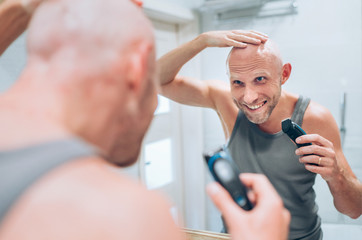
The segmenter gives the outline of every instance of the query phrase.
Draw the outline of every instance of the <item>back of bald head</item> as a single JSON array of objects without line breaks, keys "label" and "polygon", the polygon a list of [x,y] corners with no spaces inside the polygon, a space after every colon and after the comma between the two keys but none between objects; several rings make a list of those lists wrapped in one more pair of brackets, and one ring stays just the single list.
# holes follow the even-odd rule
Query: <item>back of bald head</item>
[{"label": "back of bald head", "polygon": [[[281,55],[278,47],[276,43],[269,39],[266,42],[259,45],[248,44],[246,48],[238,48],[236,47],[232,48],[229,54],[227,62],[228,66],[229,66],[230,62],[230,60],[234,62],[237,62],[237,64],[242,64],[250,62],[251,59],[255,59],[257,58],[266,60],[275,63],[275,66],[281,69],[283,65],[283,63]],[[227,70],[229,71],[229,67],[228,68]]]},{"label": "back of bald head", "polygon": [[111,60],[126,54],[125,53],[131,51],[133,46],[142,42],[146,42],[153,46],[153,35],[151,25],[137,5],[128,0],[48,0],[37,9],[30,24],[27,42],[29,61],[40,61],[50,64],[54,61],[66,63],[68,61],[81,60],[75,64],[79,67],[85,65],[102,68]]}]

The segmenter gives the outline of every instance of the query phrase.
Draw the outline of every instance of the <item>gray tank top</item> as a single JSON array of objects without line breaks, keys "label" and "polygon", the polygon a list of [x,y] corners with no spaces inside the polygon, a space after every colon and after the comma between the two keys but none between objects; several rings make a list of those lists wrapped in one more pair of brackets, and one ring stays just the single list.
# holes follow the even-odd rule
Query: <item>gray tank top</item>
[{"label": "gray tank top", "polygon": [[35,182],[47,173],[60,165],[75,159],[88,156],[93,156],[98,155],[96,148],[89,145],[80,139],[73,138],[49,142],[14,150],[0,152],[0,223],[10,209],[25,191]]},{"label": "gray tank top", "polygon": [[[296,146],[282,131],[275,134],[269,134],[260,130],[257,125],[250,122],[240,110],[230,139],[227,146],[229,152],[239,168],[241,172],[261,173],[266,175],[282,198],[285,206],[290,212],[292,217],[290,227],[289,239],[294,239],[317,240],[322,239],[321,222],[320,218],[317,214],[318,208],[315,202],[315,194],[313,187],[315,180],[316,174],[310,172],[305,169],[304,164],[299,163],[299,157],[295,154]],[[304,113],[310,101],[308,98],[299,97],[297,102],[291,119],[302,127]]]}]

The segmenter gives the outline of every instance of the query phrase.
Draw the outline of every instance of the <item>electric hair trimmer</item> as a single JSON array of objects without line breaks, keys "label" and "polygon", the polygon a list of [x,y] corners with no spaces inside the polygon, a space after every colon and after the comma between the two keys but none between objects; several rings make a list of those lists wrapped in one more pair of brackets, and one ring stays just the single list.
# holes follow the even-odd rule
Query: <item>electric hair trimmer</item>
[{"label": "electric hair trimmer", "polygon": [[299,144],[296,143],[296,138],[298,138],[298,137],[306,134],[306,133],[299,125],[295,123],[290,119],[286,119],[282,121],[282,131],[287,134],[290,139],[296,144],[298,148],[305,146],[311,145],[311,143]]},{"label": "electric hair trimmer", "polygon": [[[290,139],[295,143],[298,148],[305,146],[313,145],[310,143],[300,144],[296,143],[296,138],[298,138],[298,137],[306,134],[306,133],[300,126],[289,119],[286,119],[282,121],[282,131],[287,134]],[[309,163],[311,165],[317,165],[319,164]]]},{"label": "electric hair trimmer", "polygon": [[236,167],[232,161],[228,153],[222,149],[220,149],[215,152],[209,153],[204,154],[204,157],[211,173],[215,180],[221,184],[229,193],[234,201],[242,208],[245,210],[251,210],[253,207],[252,203],[249,200],[247,196],[247,189],[241,182],[239,178],[239,173]]}]

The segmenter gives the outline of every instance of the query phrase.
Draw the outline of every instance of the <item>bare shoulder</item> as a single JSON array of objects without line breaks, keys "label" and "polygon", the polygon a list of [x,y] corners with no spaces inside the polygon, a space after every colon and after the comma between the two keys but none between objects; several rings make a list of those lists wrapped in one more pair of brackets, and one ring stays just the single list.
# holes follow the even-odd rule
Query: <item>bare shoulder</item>
[{"label": "bare shoulder", "polygon": [[331,124],[335,122],[333,116],[329,110],[325,107],[320,104],[313,101],[311,101],[307,109],[306,110],[304,117],[303,126],[310,128],[315,128],[319,129],[324,127],[325,124]]},{"label": "bare shoulder", "polygon": [[311,101],[305,113],[303,123],[303,128],[309,133],[316,133],[335,143],[339,141],[339,133],[338,126],[331,112],[325,107],[318,103]]},{"label": "bare shoulder", "polygon": [[[28,239],[149,239],[180,239],[180,234],[172,219],[169,210],[169,205],[159,194],[149,191],[143,186],[126,176],[115,172],[103,159],[81,159],[65,165],[49,173],[28,190],[15,206],[2,228],[2,233],[13,239],[25,239],[21,232],[26,233]],[[24,229],[19,233],[18,229]]]},{"label": "bare shoulder", "polygon": [[223,81],[219,80],[209,80],[204,82],[208,83],[207,84],[209,91],[209,93],[213,102],[214,108],[217,112],[222,113],[223,110],[226,110],[228,112],[232,110],[236,110],[237,112],[237,108],[234,103],[233,100],[230,89],[230,85],[227,83]]}]

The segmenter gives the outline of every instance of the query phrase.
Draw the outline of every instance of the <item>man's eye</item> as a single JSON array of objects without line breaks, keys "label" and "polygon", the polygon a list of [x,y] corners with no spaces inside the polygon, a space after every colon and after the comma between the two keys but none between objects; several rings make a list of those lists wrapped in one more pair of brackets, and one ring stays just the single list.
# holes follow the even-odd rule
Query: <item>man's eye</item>
[{"label": "man's eye", "polygon": [[240,85],[243,83],[239,80],[233,80],[233,84]]},{"label": "man's eye", "polygon": [[264,77],[260,76],[262,77],[257,77],[256,80],[257,82],[261,82],[265,80],[265,77]]}]

